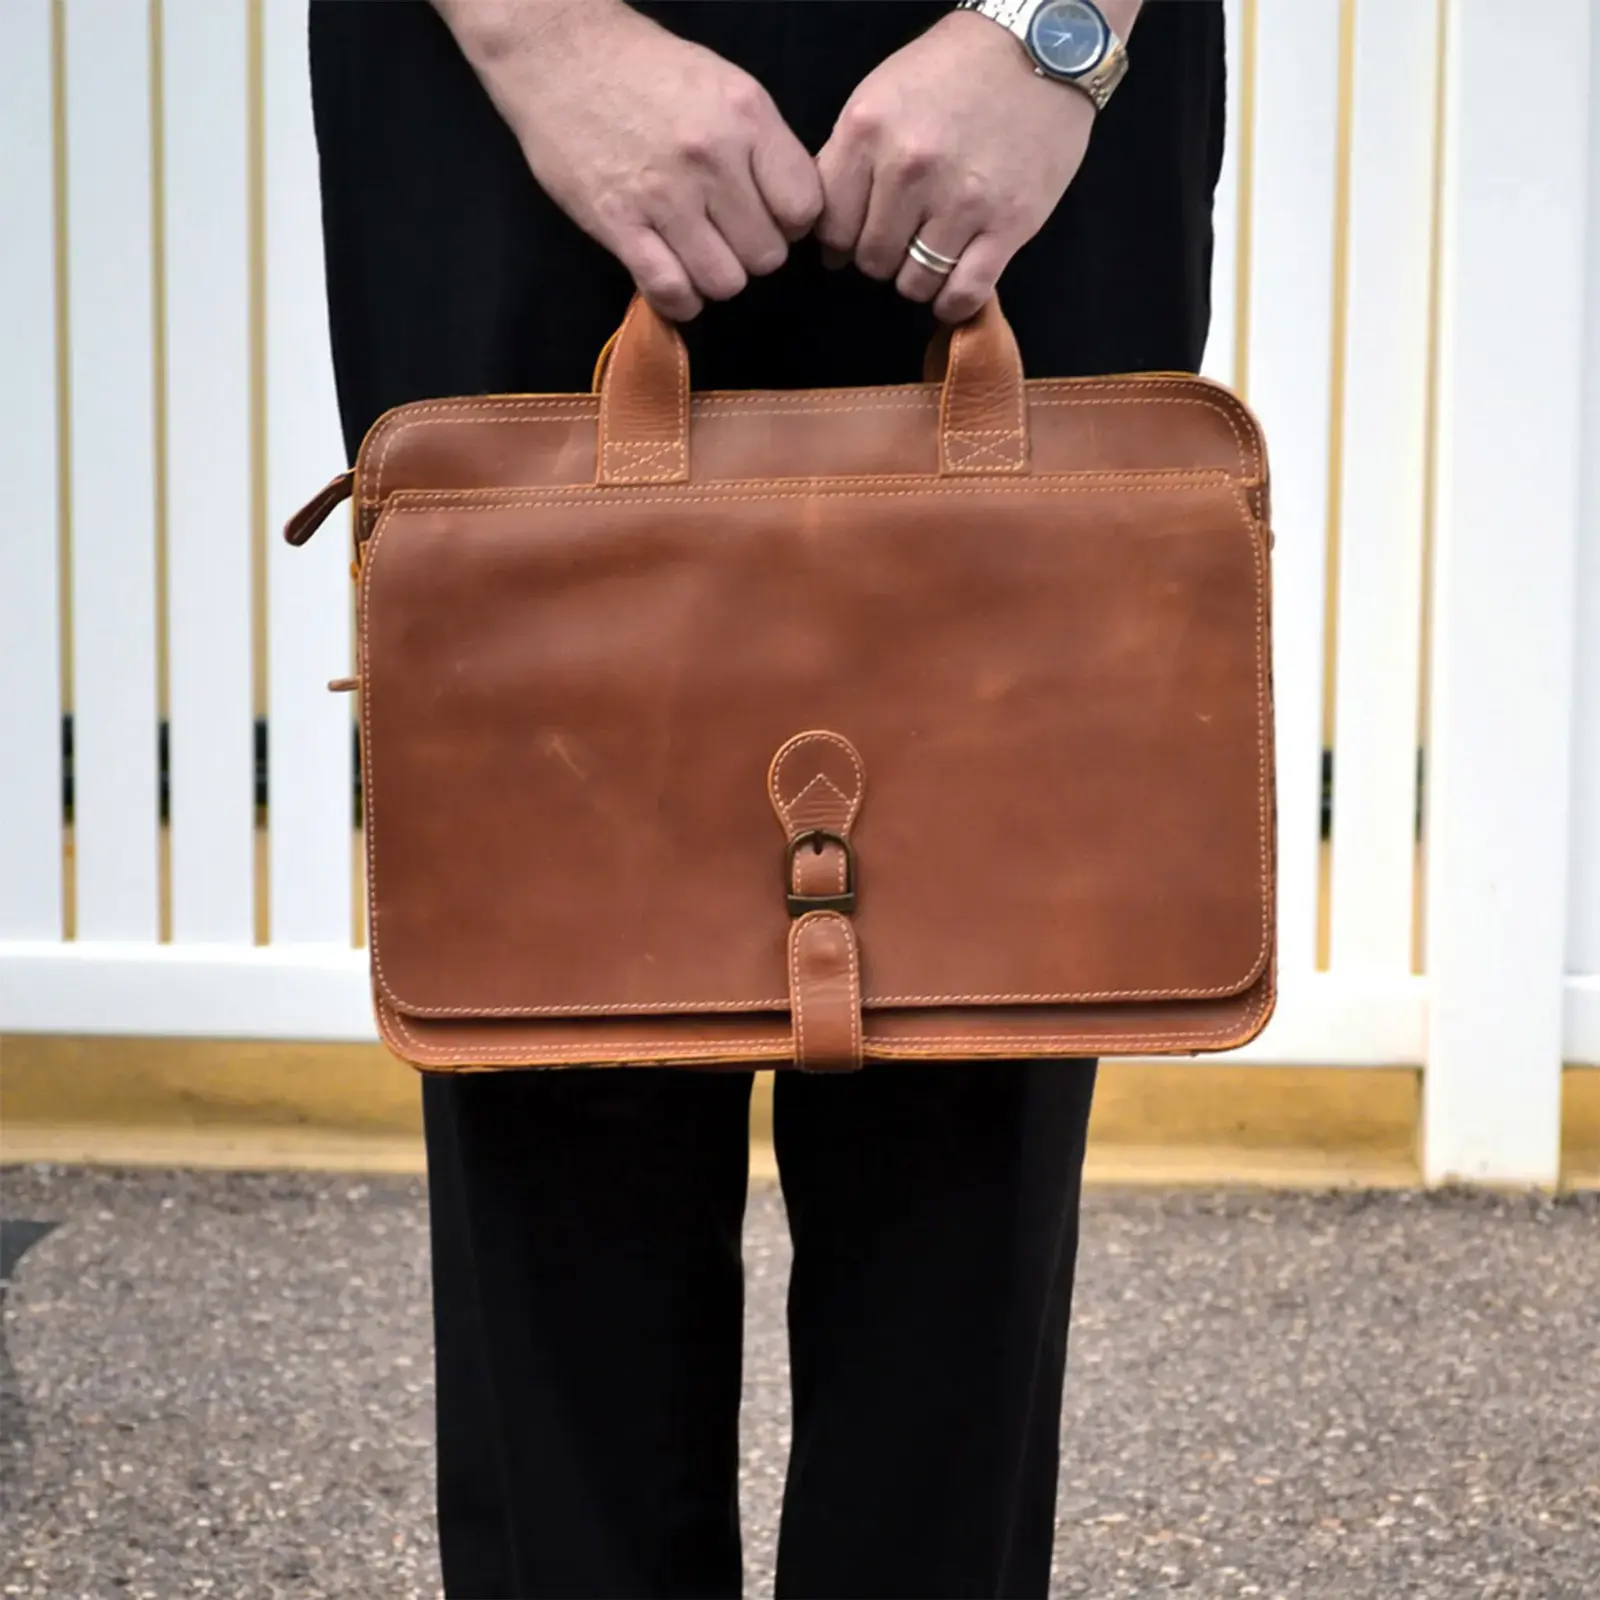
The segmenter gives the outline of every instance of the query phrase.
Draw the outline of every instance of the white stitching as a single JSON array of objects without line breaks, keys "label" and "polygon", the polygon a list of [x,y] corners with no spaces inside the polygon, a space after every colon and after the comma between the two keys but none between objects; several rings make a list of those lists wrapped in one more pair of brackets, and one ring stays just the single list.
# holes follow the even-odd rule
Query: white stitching
[{"label": "white stitching", "polygon": [[[941,396],[939,456],[941,472],[975,472],[1020,473],[1026,469],[1026,383],[1020,371],[1015,373],[1016,425],[1012,430],[974,430],[952,428],[951,399],[958,389],[960,365],[969,339],[974,336],[970,325],[963,325],[952,334],[948,369]],[[1001,434],[1002,439],[991,445],[973,444],[966,441]],[[1004,440],[1018,441],[1018,448],[1010,454],[1005,453]]]},{"label": "white stitching", "polygon": [[[1258,446],[1257,425],[1235,395],[1192,377],[1170,380],[1135,376],[1123,379],[1031,379],[1025,384],[1027,405],[1078,408],[1105,404],[1120,405],[1149,403],[1198,406],[1221,417],[1236,441],[1241,469],[1259,480],[1263,469]],[[382,499],[385,464],[398,437],[419,427],[431,425],[589,420],[595,415],[592,399],[559,393],[547,396],[497,396],[412,404],[395,408],[376,421],[363,443],[356,463],[357,482],[364,478],[365,461],[382,438],[371,501],[362,493],[363,506]],[[903,398],[848,404],[861,390],[793,390],[796,402],[837,395],[848,398],[846,404],[817,406],[786,403],[782,392],[731,394],[710,391],[694,398],[696,407],[772,416],[827,415],[866,411],[933,409],[936,394],[942,427],[942,385],[906,386]]]},{"label": "white stitching", "polygon": [[[684,486],[716,492],[738,490],[756,482],[773,491],[771,498],[781,498],[785,487],[792,485],[794,493],[846,493],[888,489],[896,485],[909,485],[911,492],[981,492],[985,486],[963,486],[927,473],[888,474],[875,472],[814,477],[708,479]],[[403,495],[411,505],[430,501],[494,508],[496,496],[547,495],[551,505],[603,494],[624,501],[630,484],[598,486],[591,481],[438,489],[400,487],[382,499],[362,499],[355,504],[366,515],[382,511],[390,497]],[[1166,484],[1259,487],[1257,480],[1236,479],[1224,467],[1148,467],[1129,469],[1101,469],[1029,474],[1028,483],[1048,487],[1068,488],[1094,484],[1159,488]]]},{"label": "white stitching", "polygon": [[[766,1039],[733,1039],[710,1045],[687,1046],[671,1041],[644,1041],[630,1046],[629,1050],[618,1052],[625,1060],[642,1059],[629,1054],[634,1050],[666,1053],[663,1058],[681,1060],[706,1059],[728,1059],[728,1051],[763,1057],[772,1056],[783,1057],[792,1053],[793,1045]],[[376,1008],[380,1026],[386,1033],[391,1027],[412,1046],[437,1061],[531,1064],[532,1059],[527,1052],[500,1047],[494,1052],[447,1050],[429,1044],[406,1025],[405,1015],[389,1003]],[[553,1060],[571,1058],[572,1064],[581,1065],[607,1059],[604,1055],[597,1058],[594,1045],[541,1045],[536,1047],[539,1056]]]},{"label": "white stitching", "polygon": [[[826,784],[846,807],[846,814],[838,830],[847,840],[858,815],[864,795],[864,770],[858,754],[851,743],[841,736],[825,730],[813,730],[794,736],[782,746],[773,759],[769,781],[769,793],[790,838],[796,833],[792,810],[818,782]],[[855,774],[854,794],[848,797],[820,770],[789,800],[785,802],[783,776],[791,757],[814,742],[825,742],[843,750],[849,759]],[[835,864],[837,876],[836,892],[843,894],[848,886],[848,857],[844,851],[838,851]]]},{"label": "white stitching", "polygon": [[[863,1045],[865,1059],[893,1059],[931,1048],[995,1046],[979,1054],[1009,1053],[1020,1059],[1035,1059],[1059,1052],[1100,1052],[1130,1055],[1154,1049],[1159,1053],[1233,1049],[1251,1038],[1275,994],[1275,985],[1268,984],[1250,1010],[1236,1022],[1211,1029],[1128,1035],[1086,1033],[1020,1037],[1013,1035],[940,1035],[910,1036]],[[432,1063],[533,1066],[542,1061],[551,1064],[586,1065],[620,1056],[623,1061],[730,1061],[792,1057],[794,1045],[768,1039],[738,1039],[688,1046],[672,1041],[639,1041],[609,1057],[597,1057],[595,1045],[542,1045],[533,1050],[502,1047],[493,1052],[478,1050],[444,1050],[428,1044],[407,1027],[402,1013],[382,1004],[378,1009],[379,1025],[387,1037],[391,1027]]]},{"label": "white stitching", "polygon": [[825,773],[818,772],[794,798],[786,810],[792,816],[793,809],[809,796],[813,790],[820,786],[831,792],[838,802],[844,806],[848,812],[852,804],[850,800]]},{"label": "white stitching", "polygon": [[958,328],[952,333],[947,362],[947,368],[940,395],[939,424],[940,433],[938,462],[941,473],[948,469],[947,444],[951,432],[949,415],[952,395],[955,389],[965,328]]},{"label": "white stitching", "polygon": [[795,921],[791,928],[789,942],[790,996],[789,1003],[794,1041],[795,1061],[803,1066],[806,1057],[805,1046],[805,1007],[799,973],[799,948],[803,935],[804,919]]},{"label": "white stitching", "polygon": [[850,976],[850,1011],[852,1034],[852,1060],[858,1066],[862,1058],[863,1011],[859,959],[859,947],[854,928],[848,919],[841,916],[837,918],[846,938],[847,960]]},{"label": "white stitching", "polygon": [[[608,486],[613,484],[612,474],[626,475],[626,483],[616,486],[681,481],[685,474],[685,455],[682,443],[666,442],[653,444],[649,442],[611,441],[604,445],[602,455],[603,472]],[[664,470],[657,473],[645,473],[639,469],[656,462],[662,462]]]},{"label": "white stitching", "polygon": [[864,794],[864,770],[858,754],[851,743],[841,736],[826,730],[812,730],[793,736],[779,749],[772,762],[769,791],[786,825],[792,829],[792,807],[810,786],[809,782],[788,802],[784,801],[783,772],[790,758],[810,742],[826,742],[844,751],[850,762],[855,775],[855,791],[852,797],[840,796],[848,806],[847,820],[840,831],[847,834],[855,822]]},{"label": "white stitching", "polygon": [[[1260,975],[1270,950],[1274,893],[1271,878],[1272,840],[1268,751],[1271,737],[1269,655],[1265,610],[1267,578],[1264,542],[1241,486],[1225,479],[1250,538],[1256,577],[1258,804],[1260,814],[1262,935],[1260,948],[1245,978],[1229,985],[1177,990],[1136,990],[1054,995],[884,997],[873,1000],[873,1006],[963,1004],[1079,1004],[1115,1000],[1207,999],[1236,994]],[[361,669],[366,688],[361,700],[363,782],[367,808],[368,906],[373,968],[380,989],[397,1008],[426,1017],[519,1017],[638,1014],[639,1003],[542,1007],[419,1007],[398,997],[383,972],[378,938],[376,798],[371,769],[370,717],[374,698],[368,665],[369,612],[374,566],[381,539],[394,515],[421,501],[431,503],[462,491],[397,491],[378,519],[362,569],[360,620]],[[1029,485],[938,485],[915,491],[865,489],[850,492],[898,497],[923,494],[1026,492],[1049,480],[1032,480]],[[686,1011],[771,1009],[783,1002],[685,1000],[653,1003],[652,1012],[678,1007]],[[829,739],[847,751],[864,789],[864,775],[853,747],[839,736],[821,729],[791,738],[774,758],[773,785],[779,765],[794,748],[810,738]],[[680,504],[693,501],[764,500],[789,498],[793,495],[748,493],[706,497],[683,494],[633,498],[630,503]],[[514,507],[563,502],[547,496],[509,502]],[[506,509],[504,502],[490,506],[477,499],[460,509]],[[1109,492],[1113,485],[1091,485],[1078,492]],[[1143,487],[1123,482],[1115,487]]]},{"label": "white stitching", "polygon": [[[464,510],[506,510],[568,505],[587,496],[592,504],[665,505],[718,504],[845,496],[892,498],[1067,492],[1163,491],[1176,487],[1211,487],[1237,489],[1241,486],[1223,470],[1202,468],[1100,473],[1031,475],[1023,483],[956,483],[920,475],[886,480],[911,487],[888,487],[880,475],[851,479],[794,479],[792,489],[771,486],[751,491],[745,479],[683,484],[683,492],[666,495],[631,494],[627,485],[608,486],[602,499],[593,485],[549,485],[530,490],[518,488],[426,490],[406,489],[393,491],[385,504],[402,508],[447,507]],[[1246,515],[1253,528],[1256,520],[1246,505]]]},{"label": "white stitching", "polygon": [[[600,388],[598,421],[600,457],[603,463],[607,445],[611,442],[609,415],[613,384],[603,379]],[[617,340],[611,354],[606,377],[614,378],[616,350],[621,347],[638,312],[640,300],[635,298],[630,304],[617,335]]]},{"label": "white stitching", "polygon": [[[1022,436],[1015,430],[986,430],[976,431],[954,430],[946,435],[945,444],[948,464],[952,468],[970,469],[981,462],[986,470],[1009,473],[1021,471],[1026,463],[1022,456],[1006,456],[1005,441]],[[955,453],[961,451],[959,461]]]},{"label": "white stitching", "polygon": [[[614,439],[611,432],[610,401],[614,381],[615,353],[601,386],[599,420],[600,455],[598,476],[604,483],[613,473],[624,474],[642,483],[675,481],[686,475],[686,393],[687,389],[686,352],[681,338],[674,330],[671,335],[675,358],[676,390],[676,435],[667,441]],[[630,305],[617,338],[618,349],[626,340],[628,331],[644,302],[637,297]],[[664,462],[665,470],[655,474],[638,473],[637,469],[657,459]]]}]

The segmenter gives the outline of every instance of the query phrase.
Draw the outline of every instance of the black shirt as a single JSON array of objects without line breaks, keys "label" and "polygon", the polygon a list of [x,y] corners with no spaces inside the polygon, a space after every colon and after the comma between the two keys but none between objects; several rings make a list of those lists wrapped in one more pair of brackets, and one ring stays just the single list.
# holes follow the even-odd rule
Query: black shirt
[{"label": "black shirt", "polygon": [[[385,407],[416,398],[452,393],[585,390],[596,352],[623,312],[632,287],[625,271],[546,197],[443,23],[424,0],[318,0],[311,8],[311,54],[335,363],[349,448]],[[1211,204],[1223,142],[1223,24],[1221,0],[1148,0],[1129,43],[1131,71],[1097,124],[1085,164],[1055,213],[1008,267],[999,288],[1031,376],[1197,367],[1209,318]],[[726,304],[709,307],[687,330],[697,387],[791,387],[912,380],[931,314],[853,271],[826,273],[804,242],[784,268]],[[877,64],[951,8],[941,0],[671,0],[637,7],[747,69],[765,85],[804,144],[818,150],[852,89]]]}]

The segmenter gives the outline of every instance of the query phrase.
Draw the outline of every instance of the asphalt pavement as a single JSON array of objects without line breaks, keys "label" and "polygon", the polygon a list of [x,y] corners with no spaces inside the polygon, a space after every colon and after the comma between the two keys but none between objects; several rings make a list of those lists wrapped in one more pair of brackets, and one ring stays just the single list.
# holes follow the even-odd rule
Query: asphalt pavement
[{"label": "asphalt pavement", "polygon": [[[1054,1595],[1109,1600],[1171,1595],[1279,1600],[1593,1600],[1600,1595],[1600,1196],[1094,1192],[1088,1201],[1069,1371]],[[7,1278],[0,1365],[0,1594],[59,1597],[419,1597],[439,1594],[431,1512],[431,1383],[424,1194],[416,1181],[208,1173],[115,1173],[30,1166],[4,1172],[0,1278]],[[769,1595],[788,1421],[781,1304],[788,1252],[779,1195],[766,1185],[753,1191],[746,1242],[750,1289],[743,1481],[748,1595]]]}]

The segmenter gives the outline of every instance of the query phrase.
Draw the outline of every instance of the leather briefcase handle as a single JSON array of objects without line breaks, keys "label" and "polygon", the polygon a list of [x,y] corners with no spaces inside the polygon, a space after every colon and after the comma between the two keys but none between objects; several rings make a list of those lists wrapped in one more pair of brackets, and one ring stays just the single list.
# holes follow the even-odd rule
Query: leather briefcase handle
[{"label": "leather briefcase handle", "polygon": [[[676,328],[636,295],[620,328],[601,352],[594,383],[600,398],[596,463],[598,483],[616,485],[682,482],[690,479],[690,393],[688,353]],[[943,381],[939,421],[939,469],[941,476],[978,476],[1026,473],[1028,460],[1026,403],[1022,366],[1016,339],[995,297],[968,322],[935,335],[923,367],[925,381]]]}]

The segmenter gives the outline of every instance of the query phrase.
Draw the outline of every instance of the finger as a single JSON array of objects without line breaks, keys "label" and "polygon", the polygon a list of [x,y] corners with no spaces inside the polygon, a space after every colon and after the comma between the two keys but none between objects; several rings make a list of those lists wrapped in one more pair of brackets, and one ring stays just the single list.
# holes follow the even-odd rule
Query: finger
[{"label": "finger", "polygon": [[867,213],[871,187],[871,169],[864,149],[845,145],[836,134],[827,143],[817,157],[816,165],[823,196],[823,207],[814,230],[824,249],[837,252],[848,259],[853,256]]},{"label": "finger", "polygon": [[703,308],[702,299],[693,286],[684,264],[654,229],[642,228],[630,234],[617,248],[616,253],[633,278],[637,288],[649,304],[663,316],[674,321],[691,321]]},{"label": "finger", "polygon": [[974,315],[994,294],[999,277],[1014,252],[1014,247],[994,234],[980,234],[963,250],[959,261],[933,302],[933,310],[940,320],[952,323],[962,322]]},{"label": "finger", "polygon": [[818,220],[824,206],[823,190],[816,163],[788,127],[779,121],[775,129],[758,137],[751,152],[751,172],[761,198],[778,229],[791,242],[805,236]]},{"label": "finger", "polygon": [[751,173],[736,178],[731,175],[708,196],[707,207],[710,222],[720,234],[746,272],[753,275],[764,275],[775,271],[787,258],[788,243],[755,184]]},{"label": "finger", "polygon": [[681,263],[696,291],[705,298],[720,301],[730,299],[743,290],[748,281],[748,274],[732,248],[704,211],[697,213],[684,213],[658,226],[662,238]]},{"label": "finger", "polygon": [[855,250],[855,263],[866,276],[882,281],[893,279],[904,264],[911,237],[929,209],[922,183],[887,173],[880,167],[874,174],[866,216]]},{"label": "finger", "polygon": [[[942,274],[922,265],[907,255],[896,278],[896,287],[901,296],[924,303],[933,301],[954,273]],[[914,231],[912,238],[918,239],[931,250],[959,261],[977,233],[973,228],[957,229],[925,219]]]}]

